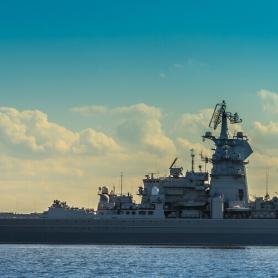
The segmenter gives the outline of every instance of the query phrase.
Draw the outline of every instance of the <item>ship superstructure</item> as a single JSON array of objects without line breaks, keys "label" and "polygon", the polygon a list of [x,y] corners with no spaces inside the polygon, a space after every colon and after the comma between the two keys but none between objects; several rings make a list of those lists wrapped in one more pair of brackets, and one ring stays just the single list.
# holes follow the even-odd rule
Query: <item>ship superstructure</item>
[{"label": "ship superstructure", "polygon": [[211,160],[213,166],[211,171],[210,194],[212,202],[213,203],[214,198],[222,198],[223,199],[225,211],[232,213],[236,211],[239,215],[244,216],[245,212],[249,210],[249,197],[246,170],[245,166],[249,163],[246,160],[253,152],[248,142],[248,138],[240,131],[233,136],[229,136],[228,121],[232,124],[238,124],[242,122],[237,113],[233,114],[231,112],[227,112],[225,100],[221,103],[216,105],[212,118],[209,125],[211,127],[216,130],[221,123],[221,129],[219,137],[214,136],[211,132],[207,132],[203,137],[204,140],[211,140],[215,145],[214,153]]},{"label": "ship superstructure", "polygon": [[209,218],[209,186],[208,181],[209,173],[200,171],[195,173],[194,169],[183,174],[183,167],[174,167],[177,161],[177,157],[169,168],[170,172],[168,177],[157,177],[153,174],[146,175],[143,181],[143,186],[139,187],[138,194],[142,198],[140,204],[134,204],[131,194],[120,196],[115,195],[113,191],[109,192],[108,187],[102,187],[99,192],[100,198],[97,215],[120,215],[125,217],[130,216],[137,217],[137,218],[149,216],[149,217],[170,218]]},{"label": "ship superstructure", "polygon": [[105,216],[142,218],[143,217],[180,218],[218,219],[241,218],[245,219],[261,217],[270,218],[277,217],[278,209],[276,198],[272,200],[261,198],[257,198],[254,202],[250,202],[249,198],[246,167],[248,163],[247,159],[253,152],[248,141],[248,137],[241,131],[236,132],[231,136],[229,132],[229,125],[237,124],[241,124],[242,120],[237,113],[228,112],[225,101],[216,105],[210,122],[209,127],[216,131],[220,125],[220,131],[218,136],[209,131],[202,137],[204,141],[208,140],[212,141],[214,145],[212,158],[202,157],[205,163],[211,163],[212,167],[210,175],[207,171],[202,171],[202,167],[195,171],[194,150],[191,150],[191,170],[183,174],[183,168],[176,166],[178,158],[174,160],[169,169],[169,177],[157,177],[153,174],[147,174],[143,180],[143,186],[139,188],[139,194],[142,198],[140,204],[133,203],[132,194],[124,195],[116,195],[114,191],[109,192],[108,186],[102,187],[99,191],[100,198],[97,215]]}]

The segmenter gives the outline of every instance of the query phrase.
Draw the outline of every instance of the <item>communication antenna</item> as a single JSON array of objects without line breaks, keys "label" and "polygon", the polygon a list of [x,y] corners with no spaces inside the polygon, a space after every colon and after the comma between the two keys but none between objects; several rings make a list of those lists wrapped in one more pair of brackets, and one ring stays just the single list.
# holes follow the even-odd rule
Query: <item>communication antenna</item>
[{"label": "communication antenna", "polygon": [[265,199],[268,200],[270,199],[269,190],[269,168],[267,168],[266,171],[266,192]]},{"label": "communication antenna", "polygon": [[121,172],[120,177],[120,194],[122,197],[123,193],[123,172]]},{"label": "communication antenna", "polygon": [[194,149],[189,150],[191,151],[191,167],[192,165],[191,169],[193,173],[195,169],[194,170],[195,166],[195,154]]},{"label": "communication antenna", "polygon": [[200,154],[201,159],[205,164],[205,172],[207,172],[207,166],[210,161],[211,163],[211,159],[207,156],[204,156],[202,152]]}]

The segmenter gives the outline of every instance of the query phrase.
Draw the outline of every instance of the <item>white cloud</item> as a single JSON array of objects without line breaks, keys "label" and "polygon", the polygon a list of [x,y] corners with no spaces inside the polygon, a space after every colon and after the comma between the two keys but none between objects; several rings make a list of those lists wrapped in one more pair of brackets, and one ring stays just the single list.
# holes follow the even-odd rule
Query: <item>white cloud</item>
[{"label": "white cloud", "polygon": [[277,113],[278,113],[278,94],[274,92],[272,92],[264,89],[258,92],[258,96],[261,98],[263,106],[264,111],[268,112]]},{"label": "white cloud", "polygon": [[194,142],[194,141],[201,142],[201,136],[209,129],[208,125],[213,112],[213,110],[211,109],[203,109],[195,113],[186,113],[182,114],[180,118],[175,127],[175,132],[178,136],[179,137],[186,138],[191,141]]},{"label": "white cloud", "polygon": [[176,150],[175,146],[173,142],[170,138],[166,136],[162,128],[161,123],[162,113],[157,107],[151,106],[142,103],[140,104],[124,107],[119,107],[113,110],[112,112],[122,116],[121,120],[117,127],[117,133],[119,137],[122,140],[130,144],[137,146],[137,148],[140,146],[146,150],[154,152],[158,154],[175,154]]},{"label": "white cloud", "polygon": [[32,157],[35,155],[50,156],[48,155],[83,153],[94,153],[116,151],[120,149],[120,148],[114,139],[100,132],[90,129],[79,132],[74,132],[62,126],[52,122],[49,122],[46,114],[37,110],[33,110],[19,111],[13,108],[2,107],[0,110],[0,142],[10,151],[14,153]]},{"label": "white cloud", "polygon": [[278,137],[278,123],[276,122],[270,121],[268,124],[264,125],[260,122],[256,121],[255,123],[254,121],[254,126],[257,132],[261,133],[262,134],[268,134],[277,135]]},{"label": "white cloud", "polygon": [[266,124],[256,121],[253,126],[254,126],[254,129],[251,134],[252,134],[252,141],[256,146],[260,148],[265,149],[265,153],[271,151],[274,155],[274,153],[278,154],[278,147],[277,143],[278,139],[278,122],[276,122],[270,121],[270,122]]},{"label": "white cloud", "polygon": [[209,121],[212,116],[213,110],[208,108],[207,109],[203,109],[196,113],[184,113],[181,118],[181,124],[188,127],[193,125],[197,125],[200,127],[208,127]]},{"label": "white cloud", "polygon": [[[161,155],[167,153],[172,153],[174,156],[175,150],[175,146],[172,140],[166,135],[162,128],[161,122],[162,118],[162,114],[159,108],[142,103],[133,105],[117,107],[109,109],[103,106],[101,110],[103,114],[105,111],[106,114],[111,116],[115,125],[115,130],[119,140],[130,147],[132,151],[149,151]],[[86,115],[93,114],[96,112],[94,110],[88,109],[88,105],[83,107],[76,107],[74,111],[86,111]],[[110,142],[109,146],[113,146],[112,142]]]},{"label": "white cloud", "polygon": [[108,108],[109,107],[104,106],[100,106],[93,105],[89,106],[74,107],[70,109],[73,112],[78,113],[84,116],[88,116],[96,114],[98,114],[102,113],[107,112]]},{"label": "white cloud", "polygon": [[135,116],[139,116],[139,114],[147,117],[151,116],[152,117],[158,118],[160,119],[162,115],[160,109],[154,106],[150,106],[146,104],[142,103],[138,103],[140,104],[137,104],[129,106],[123,106],[112,109],[113,113],[125,114],[134,113]]},{"label": "white cloud", "polygon": [[104,154],[102,153],[111,152],[116,152],[121,150],[121,147],[117,144],[113,138],[106,135],[104,133],[98,132],[90,128],[84,130],[79,133],[80,134],[80,138],[79,143],[76,149],[77,153],[89,154],[91,152],[92,154],[97,153]]}]

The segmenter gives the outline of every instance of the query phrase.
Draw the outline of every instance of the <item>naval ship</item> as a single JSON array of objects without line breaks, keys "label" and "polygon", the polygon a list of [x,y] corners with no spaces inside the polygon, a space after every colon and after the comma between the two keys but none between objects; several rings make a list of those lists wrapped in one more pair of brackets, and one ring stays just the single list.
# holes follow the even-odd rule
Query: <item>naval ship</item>
[{"label": "naval ship", "polygon": [[0,213],[0,243],[86,244],[151,245],[202,246],[237,246],[260,245],[278,245],[278,197],[258,197],[251,201],[249,198],[246,168],[248,158],[253,152],[246,135],[242,132],[235,133],[231,136],[229,132],[230,125],[239,124],[242,120],[237,113],[228,112],[224,101],[216,105],[209,126],[212,131],[206,132],[202,139],[211,141],[214,145],[212,157],[201,157],[205,164],[211,164],[210,171],[203,170],[201,166],[195,171],[195,153],[191,153],[192,165],[191,169],[185,172],[182,167],[177,166],[177,157],[169,167],[169,175],[165,177],[158,177],[153,174],[146,175],[143,180],[143,186],[139,187],[137,194],[141,197],[141,203],[136,203],[131,194],[117,194],[106,185],[99,188],[99,201],[97,209],[88,209],[72,208],[65,203],[57,200],[43,213],[24,214]]}]

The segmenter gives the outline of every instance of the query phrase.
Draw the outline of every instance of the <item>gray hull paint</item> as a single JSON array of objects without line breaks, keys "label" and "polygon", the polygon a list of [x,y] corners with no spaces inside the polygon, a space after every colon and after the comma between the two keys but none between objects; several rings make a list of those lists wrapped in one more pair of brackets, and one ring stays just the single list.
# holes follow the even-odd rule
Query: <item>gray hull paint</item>
[{"label": "gray hull paint", "polygon": [[143,221],[137,220],[133,221],[111,220],[53,220],[31,219],[9,219],[5,220],[0,220],[0,243],[24,243],[67,244],[93,244],[146,245],[244,245],[278,245],[278,220],[174,220],[165,220]]}]

